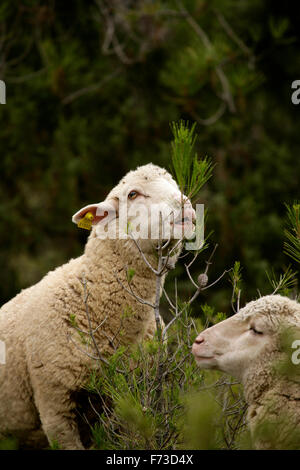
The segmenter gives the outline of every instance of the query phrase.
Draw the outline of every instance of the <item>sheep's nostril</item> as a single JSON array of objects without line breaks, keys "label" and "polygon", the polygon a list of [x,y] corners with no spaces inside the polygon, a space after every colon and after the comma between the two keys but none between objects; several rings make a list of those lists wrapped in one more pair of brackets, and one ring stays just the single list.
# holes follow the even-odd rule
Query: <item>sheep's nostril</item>
[{"label": "sheep's nostril", "polygon": [[194,342],[197,344],[202,344],[204,341],[203,335],[202,337],[201,335],[197,337]]}]

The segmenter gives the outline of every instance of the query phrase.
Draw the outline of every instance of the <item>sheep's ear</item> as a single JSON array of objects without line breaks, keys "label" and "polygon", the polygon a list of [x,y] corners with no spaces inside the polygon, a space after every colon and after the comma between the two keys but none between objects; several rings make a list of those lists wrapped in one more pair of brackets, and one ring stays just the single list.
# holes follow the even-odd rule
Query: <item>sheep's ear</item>
[{"label": "sheep's ear", "polygon": [[107,221],[117,217],[118,213],[118,198],[110,199],[97,204],[93,204],[86,206],[82,208],[77,212],[73,215],[72,220],[77,225],[81,219],[89,212],[93,215],[94,218],[91,224],[95,225],[105,219]]}]

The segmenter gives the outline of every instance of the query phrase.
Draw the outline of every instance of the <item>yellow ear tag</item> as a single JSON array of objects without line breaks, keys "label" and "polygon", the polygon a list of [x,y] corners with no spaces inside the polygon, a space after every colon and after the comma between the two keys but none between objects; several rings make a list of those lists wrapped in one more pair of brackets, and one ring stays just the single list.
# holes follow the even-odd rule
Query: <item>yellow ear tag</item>
[{"label": "yellow ear tag", "polygon": [[83,218],[78,222],[77,226],[80,228],[86,229],[87,230],[91,230],[92,226],[92,221],[94,220],[94,216],[91,212],[87,212]]}]

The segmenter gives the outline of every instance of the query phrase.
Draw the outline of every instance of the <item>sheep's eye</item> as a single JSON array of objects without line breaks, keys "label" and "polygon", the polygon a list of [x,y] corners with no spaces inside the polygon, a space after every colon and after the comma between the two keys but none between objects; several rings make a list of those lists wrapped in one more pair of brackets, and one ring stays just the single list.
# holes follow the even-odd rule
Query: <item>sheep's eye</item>
[{"label": "sheep's eye", "polygon": [[257,330],[257,328],[256,330],[254,326],[251,326],[250,329],[252,331],[256,334],[262,335],[264,333],[262,332]]},{"label": "sheep's eye", "polygon": [[136,191],[131,191],[128,195],[128,199],[132,200],[136,198],[138,196],[138,192]]}]

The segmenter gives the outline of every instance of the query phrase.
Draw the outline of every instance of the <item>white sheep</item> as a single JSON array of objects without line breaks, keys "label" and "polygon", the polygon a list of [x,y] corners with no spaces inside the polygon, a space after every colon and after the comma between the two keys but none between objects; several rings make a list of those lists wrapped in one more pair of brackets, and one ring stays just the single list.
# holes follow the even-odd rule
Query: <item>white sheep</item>
[{"label": "white sheep", "polygon": [[[119,213],[127,206],[129,223],[132,227],[137,219],[140,223],[139,215],[134,209],[149,209],[154,205],[166,204],[174,209],[174,217],[168,221],[163,220],[162,230],[171,224],[174,237],[176,230],[181,233],[184,227],[193,227],[194,211],[189,201],[185,199],[185,220],[175,218],[182,195],[176,183],[167,171],[150,163],[128,173],[110,193],[102,203],[86,206],[73,216],[73,222],[78,223],[88,212],[93,215],[93,228],[86,244],[84,254],[49,273],[37,284],[24,290],[0,309],[0,339],[6,344],[6,365],[0,365],[0,434],[11,433],[31,443],[46,435],[49,442],[56,441],[63,449],[83,449],[74,417],[75,404],[72,400],[73,393],[83,385],[95,363],[92,357],[95,353],[91,346],[83,345],[82,336],[74,326],[84,331],[89,331],[89,324],[83,299],[83,281],[88,291],[88,306],[91,328],[95,329],[94,338],[103,357],[113,352],[113,338],[117,335],[118,343],[126,345],[139,341],[155,332],[155,322],[153,310],[147,303],[141,304],[124,289],[117,279],[126,286],[127,269],[132,269],[135,273],[130,284],[135,292],[148,303],[155,303],[155,276],[143,260],[128,228],[119,223]],[[146,239],[146,229],[142,228],[139,242],[147,259],[154,267],[158,263],[155,247],[157,239]],[[112,238],[104,236],[117,223],[123,237]],[[180,247],[173,254],[173,262],[178,259]],[[87,347],[90,355],[83,352]]]},{"label": "white sheep", "polygon": [[298,343],[294,343],[295,338],[300,340],[300,304],[281,295],[267,295],[249,303],[236,314],[229,318],[205,330],[198,335],[193,345],[192,351],[199,366],[203,369],[216,369],[230,374],[242,382],[248,407],[247,417],[253,441],[256,448],[289,448],[295,446],[299,449],[300,441],[300,370],[292,364],[293,347]]}]

